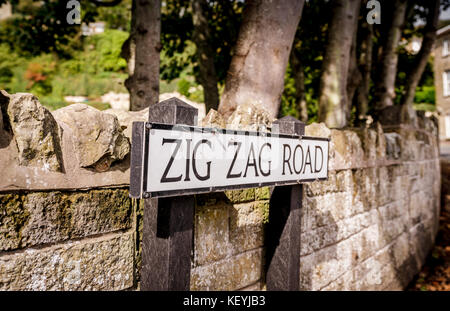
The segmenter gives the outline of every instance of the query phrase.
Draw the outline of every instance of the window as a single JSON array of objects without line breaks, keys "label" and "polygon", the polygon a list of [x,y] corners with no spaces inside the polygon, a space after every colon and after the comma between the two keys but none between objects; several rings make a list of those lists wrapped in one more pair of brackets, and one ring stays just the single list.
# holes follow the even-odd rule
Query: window
[{"label": "window", "polygon": [[443,43],[443,49],[442,56],[444,57],[448,55],[449,55],[449,40],[444,40]]},{"label": "window", "polygon": [[446,116],[445,117],[445,132],[446,138],[450,138],[450,116],[448,115]]},{"label": "window", "polygon": [[450,96],[450,70],[448,70],[443,73],[443,96]]}]

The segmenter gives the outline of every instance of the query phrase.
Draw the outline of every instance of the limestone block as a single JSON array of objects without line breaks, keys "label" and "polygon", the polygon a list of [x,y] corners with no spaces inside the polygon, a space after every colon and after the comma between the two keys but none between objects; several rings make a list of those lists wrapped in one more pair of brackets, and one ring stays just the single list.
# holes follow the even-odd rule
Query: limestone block
[{"label": "limestone block", "polygon": [[408,260],[410,255],[409,244],[408,233],[406,232],[402,234],[392,243],[391,249],[391,253],[392,252],[395,265],[397,269],[401,268],[404,263],[404,262]]},{"label": "limestone block", "polygon": [[0,290],[120,290],[130,288],[133,284],[133,253],[134,247],[133,232],[129,233],[110,235],[92,239],[56,245],[45,248],[34,249],[30,248],[24,251],[0,256]]},{"label": "limestone block", "polygon": [[259,106],[255,105],[251,103],[246,103],[237,106],[235,110],[229,117],[226,124],[228,129],[244,130],[257,131],[270,131],[272,124],[274,120],[267,111]]},{"label": "limestone block", "polygon": [[368,163],[375,161],[377,157],[377,133],[375,130],[366,128],[361,128],[363,129],[355,129],[355,131],[359,137],[361,141],[363,150],[364,152],[364,158]]},{"label": "limestone block", "polygon": [[331,221],[325,225],[306,232],[301,237],[301,255],[303,256],[336,243],[344,240],[358,233],[376,223],[377,214],[375,210],[360,214],[338,221]]},{"label": "limestone block", "polygon": [[422,223],[418,223],[412,227],[409,232],[409,245],[410,255],[415,264],[416,271],[420,270],[425,261],[427,255],[432,246],[432,239],[430,238],[431,234],[427,230],[426,226]]},{"label": "limestone block", "polygon": [[325,123],[313,123],[311,124],[306,126],[305,129],[305,135],[308,136],[319,137],[330,138],[331,136],[331,131],[330,129],[326,127]]},{"label": "limestone block", "polygon": [[233,249],[233,254],[235,254],[260,247],[264,244],[264,223],[268,223],[269,201],[260,201],[258,202],[254,202],[243,204],[235,204],[230,210],[230,242]]},{"label": "limestone block", "polygon": [[236,290],[244,288],[256,282],[261,278],[262,268],[262,249],[255,249],[236,256],[230,257],[224,260],[203,266],[196,267],[191,270],[191,275],[190,290]]},{"label": "limestone block", "polygon": [[124,135],[116,117],[110,114],[102,112],[94,108],[84,104],[73,104],[57,110],[52,113],[58,122],[63,122],[72,130],[75,153],[78,159],[80,167],[93,167],[98,171],[107,171],[114,161],[121,160],[130,152],[130,144],[128,138]]},{"label": "limestone block", "polygon": [[347,240],[340,243],[325,248],[306,256],[302,256],[300,260],[300,290],[319,290],[332,282],[345,272],[350,270],[352,265],[351,250],[348,246],[351,240]]},{"label": "limestone block", "polygon": [[330,169],[338,170],[345,169],[362,167],[365,163],[364,158],[364,153],[360,139],[356,133],[352,131],[348,130],[336,130],[331,130],[330,151],[330,156],[329,165]]},{"label": "limestone block", "polygon": [[353,177],[354,181],[353,194],[353,205],[357,204],[357,202],[361,202],[364,210],[368,210],[377,206],[377,190],[378,184],[376,179],[377,175],[376,168],[369,168],[365,169],[359,169],[353,172]]},{"label": "limestone block", "polygon": [[194,248],[195,246],[194,255],[195,253],[194,262],[195,265],[201,265],[219,260],[224,258],[231,253],[231,246],[229,242],[229,210],[230,206],[224,203],[222,203],[215,206],[197,206],[195,213]]},{"label": "limestone block", "polygon": [[310,183],[305,183],[304,186],[307,195],[311,197],[316,196],[323,195],[327,193],[331,193],[340,191],[337,184],[336,179],[336,172],[334,171],[330,171],[328,175],[328,180],[309,182]]},{"label": "limestone block", "polygon": [[384,136],[385,136],[386,146],[386,158],[391,160],[395,160],[400,159],[401,155],[401,141],[402,137],[399,134],[395,133],[385,133]]},{"label": "limestone block", "polygon": [[231,203],[239,203],[253,201],[255,200],[255,188],[251,188],[247,189],[233,190],[225,191],[225,194]]},{"label": "limestone block", "polygon": [[386,158],[386,138],[384,134],[383,129],[380,123],[378,121],[376,124],[377,141],[376,139],[376,152],[377,158],[378,160],[382,160]]},{"label": "limestone block", "polygon": [[41,168],[45,171],[50,171],[59,172],[63,171],[63,166],[60,139],[60,128],[50,112],[40,104],[37,98],[31,94],[23,93],[18,93],[13,95],[9,95],[9,103],[7,109],[7,113],[18,152],[18,159],[19,165]]},{"label": "limestone block", "polygon": [[271,196],[270,189],[272,188],[268,187],[261,187],[259,188],[255,188],[255,200],[259,200],[258,201],[262,200],[266,200],[270,199],[270,194]]},{"label": "limestone block", "polygon": [[9,194],[0,194],[0,251],[18,248],[21,243],[21,228],[25,225],[29,218],[29,212],[23,208],[23,202],[24,195],[16,193]]},{"label": "limestone block", "polygon": [[409,206],[410,226],[411,227],[423,221],[427,218],[431,218],[429,213],[427,213],[427,209],[430,209],[430,206],[426,197],[425,196],[424,192],[423,193],[422,191],[411,194],[411,198]]},{"label": "limestone block", "polygon": [[340,192],[349,192],[353,191],[354,183],[354,181],[351,170],[343,170],[336,173],[336,180],[337,190]]},{"label": "limestone block", "polygon": [[308,209],[308,217],[311,223],[309,229],[311,230],[317,227],[325,226],[336,222],[352,215],[353,214],[352,207],[352,197],[351,193],[345,192],[340,193],[332,193],[317,197],[308,197],[304,198],[304,205],[306,205]]},{"label": "limestone block", "polygon": [[143,122],[147,122],[149,118],[148,119],[149,108],[144,109],[139,111],[127,111],[115,109],[108,109],[103,111],[103,113],[107,113],[116,116],[123,132],[123,133],[129,140],[131,143],[132,135],[132,123],[138,121]]},{"label": "limestone block", "polygon": [[202,121],[201,126],[205,127],[218,128],[226,128],[226,122],[222,115],[214,109],[210,109],[206,116],[204,117]]},{"label": "limestone block", "polygon": [[128,189],[103,189],[78,192],[37,192],[25,194],[0,194],[0,250],[9,250],[47,243],[51,243],[129,228],[132,222],[131,217],[132,213],[131,200],[128,196]]}]

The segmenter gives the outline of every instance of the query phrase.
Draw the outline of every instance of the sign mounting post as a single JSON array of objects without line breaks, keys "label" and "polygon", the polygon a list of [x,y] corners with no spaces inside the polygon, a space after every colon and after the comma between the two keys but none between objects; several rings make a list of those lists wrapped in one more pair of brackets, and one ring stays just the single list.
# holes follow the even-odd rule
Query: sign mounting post
[{"label": "sign mounting post", "polygon": [[269,223],[266,241],[267,253],[267,289],[272,290],[299,290],[300,224],[303,182],[328,179],[328,159],[329,139],[304,136],[304,124],[292,117],[285,117],[274,122],[272,133],[195,127],[197,110],[178,99],[173,98],[150,107],[149,122],[133,122],[130,192],[131,197],[145,199],[141,289],[146,290],[189,290],[195,194],[201,193],[266,186],[275,186],[270,201]]}]

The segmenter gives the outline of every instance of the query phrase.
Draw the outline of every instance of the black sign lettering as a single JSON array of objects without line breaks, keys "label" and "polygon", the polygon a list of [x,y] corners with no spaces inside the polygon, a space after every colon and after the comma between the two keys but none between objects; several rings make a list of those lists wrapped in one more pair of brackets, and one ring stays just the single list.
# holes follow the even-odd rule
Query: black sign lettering
[{"label": "black sign lettering", "polygon": [[192,139],[186,139],[187,144],[186,153],[186,176],[184,180],[185,181],[190,181],[189,172],[190,174],[190,155],[191,145]]},{"label": "black sign lettering", "polygon": [[241,177],[242,172],[241,172],[237,174],[233,174],[231,173],[234,165],[236,161],[242,143],[240,142],[229,142],[228,146],[232,145],[237,146],[234,156],[227,174],[227,178],[237,178]]},{"label": "black sign lettering", "polygon": [[[252,166],[254,167],[255,175],[257,178],[259,175],[257,170],[256,160],[254,150],[254,146],[252,142],[251,144],[249,154],[247,160],[247,162],[246,167],[243,178],[247,176],[247,172],[249,167]],[[250,164],[250,158],[252,155],[252,161]]]},{"label": "black sign lettering", "polygon": [[[300,144],[295,147],[293,157],[293,167],[296,174],[300,174],[303,166],[304,155],[303,154],[303,149],[301,145]],[[296,168],[296,162],[297,164],[296,155],[299,148],[301,151],[300,153],[302,157],[300,163],[300,168],[298,171]]]},{"label": "black sign lettering", "polygon": [[[306,159],[305,161],[303,173],[304,174],[306,170],[306,166],[308,166],[309,164],[311,174],[312,172],[312,165],[310,151],[310,147],[308,146],[305,158]],[[308,160],[309,158],[309,162]]]},{"label": "black sign lettering", "polygon": [[261,175],[265,177],[270,175],[271,169],[271,162],[273,161],[268,161],[268,170],[265,172],[263,171],[261,163],[262,157],[261,157],[264,147],[269,147],[267,148],[271,149],[271,145],[270,143],[266,143],[262,145],[259,154],[259,167]]},{"label": "black sign lettering", "polygon": [[[290,145],[286,144],[283,144],[283,168],[282,175],[285,175],[285,164],[287,163],[290,173],[291,175],[292,173],[292,172],[289,161],[291,156],[291,150]],[[286,150],[290,151],[289,152],[289,155],[287,159],[286,158]]]},{"label": "black sign lettering", "polygon": [[203,176],[199,175],[197,170],[196,163],[196,156],[197,150],[201,144],[207,144],[211,149],[211,142],[205,139],[199,141],[194,148],[193,155],[192,163],[194,175],[195,175],[197,179],[202,181],[207,180],[210,178],[210,171],[211,161],[209,161],[205,164],[207,164],[207,174]]},{"label": "black sign lettering", "polygon": [[163,138],[162,145],[166,143],[176,143],[176,146],[172,155],[166,167],[162,177],[161,179],[161,183],[176,182],[181,180],[182,179],[182,175],[181,175],[177,177],[167,177],[169,171],[174,161],[176,155],[180,147],[182,142],[181,139],[173,139]]},{"label": "black sign lettering", "polygon": [[[323,164],[323,151],[321,147],[319,146],[315,146],[315,173],[320,172],[322,170]],[[320,162],[318,162],[317,157],[318,152],[320,150],[321,155],[321,159]],[[320,164],[320,168],[318,170],[317,167],[318,163],[321,163]]]}]

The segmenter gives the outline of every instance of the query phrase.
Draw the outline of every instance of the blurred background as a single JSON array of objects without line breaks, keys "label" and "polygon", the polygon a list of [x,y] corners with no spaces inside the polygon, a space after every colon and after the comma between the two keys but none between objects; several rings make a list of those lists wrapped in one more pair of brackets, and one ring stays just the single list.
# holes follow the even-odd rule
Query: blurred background
[{"label": "blurred background", "polygon": [[[48,0],[44,1],[16,0],[3,2],[0,11],[0,88],[10,93],[29,92],[37,96],[43,105],[53,110],[75,102],[83,102],[102,110],[111,108],[129,109],[129,95],[124,83],[128,76],[126,56],[123,47],[131,32],[132,0],[113,1],[113,5],[107,1],[80,1],[81,13],[81,24],[70,25],[65,21],[68,10],[66,1]],[[201,1],[203,6],[202,14],[206,19],[209,37],[207,41],[215,72],[209,73],[217,83],[217,90],[206,87],[202,82],[201,65],[196,49],[195,26],[193,20],[196,15],[190,1],[161,1],[161,37],[159,94],[176,92],[193,101],[203,103],[205,92],[217,92],[219,96],[224,89],[226,75],[229,68],[243,15],[244,1]],[[278,116],[292,115],[310,123],[318,120],[318,116],[322,65],[328,42],[328,29],[333,13],[330,0],[305,1],[286,72]],[[408,73],[419,51],[426,23],[427,1],[415,1],[406,17],[398,51],[398,64],[395,87],[395,103],[401,103],[407,82]],[[435,88],[433,77],[433,57],[430,57],[418,84],[414,97],[414,109],[436,112]],[[385,32],[382,25],[374,25],[371,36],[373,56],[380,53],[383,45],[382,37]],[[446,4],[441,1],[441,16],[438,29],[450,24],[450,15],[446,10]],[[373,108],[370,103],[374,94],[375,83],[371,80],[370,84],[368,113]],[[350,126],[357,118],[357,104],[350,108]],[[360,15],[359,24],[367,24],[365,14]],[[376,69],[380,61],[373,57],[371,66]],[[363,35],[358,35],[358,46],[364,40]],[[363,3],[360,11],[369,12]],[[365,29],[361,26],[359,32]]]}]

